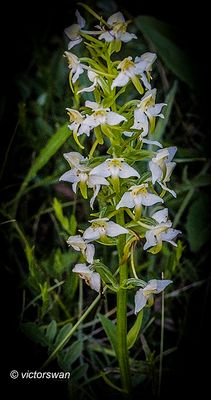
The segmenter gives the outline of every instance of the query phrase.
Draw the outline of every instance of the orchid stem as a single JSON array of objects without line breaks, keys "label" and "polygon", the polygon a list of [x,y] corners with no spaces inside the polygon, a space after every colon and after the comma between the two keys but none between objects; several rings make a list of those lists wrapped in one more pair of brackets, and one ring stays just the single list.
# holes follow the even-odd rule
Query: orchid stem
[{"label": "orchid stem", "polygon": [[[127,291],[123,289],[120,289],[117,294],[117,346],[118,351],[117,355],[119,363],[121,379],[122,383],[123,390],[128,394],[130,393],[131,381],[130,374],[129,359],[127,345]],[[123,281],[127,279],[128,273],[127,263],[122,263],[122,259],[123,251],[125,243],[125,235],[120,235],[118,242],[118,246],[119,262],[120,266],[119,270],[120,284],[121,285]],[[122,226],[125,224],[124,217],[124,212],[120,211],[116,217],[116,222]]]}]

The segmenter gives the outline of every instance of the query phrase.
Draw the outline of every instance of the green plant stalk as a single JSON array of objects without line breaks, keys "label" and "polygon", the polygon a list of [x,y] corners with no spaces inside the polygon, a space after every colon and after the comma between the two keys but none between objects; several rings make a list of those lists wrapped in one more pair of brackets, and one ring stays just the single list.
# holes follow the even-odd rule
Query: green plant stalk
[{"label": "green plant stalk", "polygon": [[[126,393],[130,394],[131,382],[130,374],[129,359],[127,345],[127,290],[121,289],[117,292],[117,354],[119,365],[122,384],[123,389]],[[119,269],[119,284],[121,285],[124,280],[128,278],[128,270],[127,263],[122,263],[122,259],[123,251],[125,243],[125,235],[120,235],[118,241],[118,251],[120,268]],[[116,222],[122,226],[125,224],[124,219],[124,212],[120,211],[116,217]]]}]

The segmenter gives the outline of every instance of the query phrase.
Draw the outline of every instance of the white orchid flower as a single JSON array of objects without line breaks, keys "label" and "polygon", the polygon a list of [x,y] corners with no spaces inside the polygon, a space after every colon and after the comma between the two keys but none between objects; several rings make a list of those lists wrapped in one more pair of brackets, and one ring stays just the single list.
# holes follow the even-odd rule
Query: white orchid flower
[{"label": "white orchid flower", "polygon": [[91,226],[87,228],[84,232],[83,237],[86,240],[92,241],[97,240],[106,236],[113,237],[119,236],[119,235],[128,233],[128,230],[118,224],[111,221],[110,222],[108,218],[97,218],[99,219],[90,220]]},{"label": "white orchid flower", "polygon": [[93,196],[90,200],[90,205],[93,210],[93,205],[96,198],[102,185],[108,186],[109,183],[104,177],[95,175],[90,175],[91,169],[85,165],[86,159],[77,152],[64,153],[65,160],[66,159],[72,168],[61,176],[59,180],[68,182],[72,183],[72,189],[75,194],[77,190],[77,186],[79,183],[80,190],[84,198],[87,198],[87,188],[90,188],[94,190]]},{"label": "white orchid flower", "polygon": [[135,58],[135,62],[139,64],[139,68],[144,71],[145,71],[147,75],[149,80],[152,79],[150,74],[152,70],[152,65],[155,61],[157,57],[155,53],[147,52],[138,57]]},{"label": "white orchid flower", "polygon": [[139,178],[140,176],[138,172],[133,168],[126,163],[123,158],[114,158],[112,159],[108,159],[101,164],[93,168],[90,174],[92,175],[96,175],[100,176],[105,177],[105,178],[110,176],[113,178],[119,177],[122,178],[127,178],[133,176],[134,176]]},{"label": "white orchid flower", "polygon": [[126,32],[129,21],[127,23],[122,13],[121,12],[117,12],[108,18],[107,23],[110,27],[109,31],[104,29],[104,30],[97,39],[101,40],[103,39],[107,42],[111,42],[116,39],[126,43],[133,39],[137,39],[137,37],[135,34]]},{"label": "white orchid flower", "polygon": [[165,103],[159,103],[155,104],[156,93],[156,89],[148,90],[142,98],[134,112],[134,123],[131,129],[135,129],[142,130],[140,137],[140,139],[143,143],[154,144],[162,148],[162,145],[158,142],[145,139],[149,132],[149,130],[153,131],[155,124],[155,118],[157,117],[164,118],[164,116],[161,112],[162,108],[167,104]]},{"label": "white orchid flower", "polygon": [[118,209],[124,207],[131,208],[140,209],[142,205],[146,206],[150,206],[155,204],[159,202],[164,202],[162,198],[161,198],[157,195],[150,193],[147,190],[148,185],[149,184],[145,183],[144,184],[133,186],[129,188],[129,191],[124,193],[119,203],[117,204],[116,209]]},{"label": "white orchid flower", "polygon": [[139,77],[142,82],[147,89],[151,89],[151,86],[145,74],[150,68],[152,64],[156,59],[156,55],[153,53],[147,53],[148,55],[151,54],[152,56],[150,60],[144,60],[144,55],[135,58],[135,61],[132,61],[132,57],[128,57],[121,61],[117,68],[121,70],[121,71],[118,75],[114,80],[111,86],[111,89],[118,87],[122,87],[126,85],[131,79],[134,85],[141,94],[144,92],[142,85],[140,84]]},{"label": "white orchid flower", "polygon": [[149,163],[149,168],[152,174],[152,183],[158,182],[163,189],[170,192],[174,197],[176,197],[176,193],[172,190],[169,189],[166,184],[170,181],[170,178],[174,168],[175,168],[176,164],[175,162],[171,162],[178,148],[174,147],[170,147],[168,148],[161,149],[156,152],[156,156],[152,158],[152,159]]},{"label": "white orchid flower", "polygon": [[77,19],[77,24],[74,24],[66,28],[64,32],[70,40],[69,44],[68,45],[68,50],[69,50],[82,41],[82,38],[80,34],[82,27],[83,29],[86,23],[84,19],[80,14],[78,10],[77,9],[75,14]]},{"label": "white orchid flower", "polygon": [[156,212],[151,217],[157,222],[157,226],[153,226],[145,233],[146,242],[144,245],[143,249],[146,250],[150,248],[153,248],[149,251],[155,254],[161,250],[162,246],[162,242],[165,241],[170,243],[174,246],[178,245],[172,240],[176,238],[176,237],[181,231],[171,228],[172,224],[172,223],[168,218],[168,209],[166,208]]},{"label": "white orchid flower", "polygon": [[64,31],[66,35],[70,40],[70,41],[68,44],[68,50],[72,49],[74,46],[78,44],[83,40],[82,37],[83,34],[93,35],[97,35],[101,34],[101,30],[99,31],[89,31],[82,29],[85,27],[86,23],[86,22],[82,16],[80,14],[78,10],[77,9],[75,14],[77,19],[77,23],[70,26],[65,29]]},{"label": "white orchid flower", "polygon": [[76,137],[81,135],[84,133],[88,136],[90,135],[90,131],[91,129],[87,123],[85,117],[78,111],[70,108],[66,108],[71,124],[68,125],[68,127],[72,132],[73,130],[73,136]]},{"label": "white orchid flower", "polygon": [[71,80],[73,84],[77,81],[79,77],[84,71],[87,67],[83,64],[81,64],[79,58],[71,52],[65,51],[64,55],[67,59],[68,63],[68,67],[70,70],[71,76]]},{"label": "white orchid flower", "polygon": [[146,286],[142,289],[142,288],[137,291],[135,297],[135,314],[136,314],[145,307],[146,304],[148,299],[155,294],[158,294],[162,292],[168,285],[172,283],[172,281],[170,280],[159,280],[153,279],[148,282]]},{"label": "white orchid flower", "polygon": [[90,200],[90,205],[93,210],[93,205],[97,195],[98,195],[101,185],[107,186],[110,184],[109,183],[105,178],[101,176],[91,175],[90,174],[91,169],[82,165],[72,169],[66,172],[61,176],[59,180],[68,182],[72,183],[72,190],[73,190],[75,194],[77,190],[77,186],[79,183],[80,190],[84,198],[87,198],[87,188],[90,188],[94,190],[93,196]]},{"label": "white orchid flower", "polygon": [[78,274],[79,274],[80,277],[85,280],[86,284],[90,286],[91,288],[99,293],[100,291],[101,282],[100,275],[99,273],[95,272],[91,269],[91,265],[87,266],[86,264],[76,264],[72,271]]},{"label": "white orchid flower", "polygon": [[94,111],[91,115],[87,115],[85,122],[92,128],[96,127],[100,125],[108,125],[112,126],[117,125],[121,122],[126,120],[126,118],[119,114],[111,111],[110,110],[109,108],[105,108],[101,107],[98,103],[89,101],[86,101],[85,104],[86,107],[90,108]]},{"label": "white orchid flower", "polygon": [[67,241],[67,244],[72,247],[73,247],[74,250],[81,252],[89,264],[92,264],[95,252],[95,248],[93,244],[86,242],[80,235],[76,235],[74,236],[70,236]]},{"label": "white orchid flower", "polygon": [[93,71],[89,69],[87,74],[90,81],[94,83],[90,86],[84,88],[78,91],[77,93],[90,92],[94,91],[95,88],[99,85],[101,88],[102,86],[102,84],[101,79],[98,74],[97,74]]}]

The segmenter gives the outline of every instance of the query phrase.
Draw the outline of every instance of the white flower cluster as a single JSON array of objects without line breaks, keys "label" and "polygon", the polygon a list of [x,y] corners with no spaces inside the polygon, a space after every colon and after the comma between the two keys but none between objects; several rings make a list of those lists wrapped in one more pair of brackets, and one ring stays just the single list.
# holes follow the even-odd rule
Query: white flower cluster
[{"label": "white flower cluster", "polygon": [[[96,101],[85,101],[85,105],[79,111],[71,108],[66,108],[70,122],[68,127],[79,147],[84,148],[78,140],[78,136],[94,134],[89,140],[91,145],[95,139],[96,146],[109,140],[113,150],[112,157],[104,158],[102,163],[93,158],[94,168],[89,156],[85,158],[81,153],[75,152],[64,153],[64,156],[71,168],[61,176],[60,180],[72,183],[72,190],[76,193],[78,186],[84,199],[89,198],[89,188],[94,192],[90,200],[90,207],[94,209],[94,202],[100,191],[111,195],[112,200],[108,200],[113,207],[115,215],[125,209],[136,223],[141,222],[142,208],[147,206],[151,223],[145,226],[145,241],[143,249],[155,254],[161,250],[164,241],[176,246],[175,238],[181,232],[172,228],[172,223],[168,218],[168,208],[163,208],[155,212],[150,209],[152,205],[164,203],[163,196],[167,190],[176,198],[175,192],[167,186],[176,163],[172,161],[176,151],[176,147],[163,148],[162,144],[152,139],[156,118],[164,118],[162,110],[166,103],[156,103],[156,89],[151,88],[151,78],[152,65],[156,59],[156,54],[148,52],[138,56],[133,60],[130,56],[120,61],[108,61],[105,55],[105,49],[110,50],[109,58],[112,54],[115,43],[120,44],[137,38],[135,34],[127,32],[128,23],[122,13],[118,12],[96,26],[97,30],[89,31],[84,29],[86,23],[77,10],[77,23],[67,28],[65,32],[69,39],[68,50],[79,44],[86,38],[86,45],[90,39],[91,58],[79,58],[69,51],[65,52],[70,72],[70,84],[72,88],[77,83],[77,96],[85,92],[93,92]],[[131,233],[128,228],[111,221],[107,216],[103,218],[96,218],[89,221],[91,225],[81,235],[71,236],[67,242],[70,247],[81,253],[88,265],[82,263],[75,266],[73,271],[79,274],[91,288],[99,292],[101,284],[100,274],[95,272],[94,263],[95,248],[93,242],[106,240]],[[152,155],[148,160],[148,177],[144,180],[137,169],[130,165],[131,157],[124,157],[124,149],[134,149],[140,152],[140,157],[134,160],[141,160],[142,146],[147,146],[148,150],[157,146],[159,150],[148,152]],[[161,292],[172,281],[162,280],[152,280],[135,294],[135,313],[142,309],[151,295]],[[138,93],[139,99],[127,103],[122,107],[115,102],[124,87],[133,84]],[[78,89],[78,82],[82,73],[86,73],[92,85]],[[94,59],[93,42],[96,47],[96,59]],[[122,148],[121,152],[116,153],[116,148]],[[102,62],[98,62],[101,54]]]}]

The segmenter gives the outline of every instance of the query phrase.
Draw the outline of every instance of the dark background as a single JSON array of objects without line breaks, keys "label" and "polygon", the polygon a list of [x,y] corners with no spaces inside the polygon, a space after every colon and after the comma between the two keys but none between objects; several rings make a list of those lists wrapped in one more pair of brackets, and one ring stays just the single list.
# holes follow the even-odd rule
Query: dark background
[{"label": "dark background", "polygon": [[[62,37],[64,28],[74,22],[75,2],[63,0],[59,2],[46,0],[38,0],[34,2],[17,2],[4,4],[4,10],[1,23],[1,65],[3,69],[1,76],[1,87],[2,101],[0,110],[3,124],[1,130],[1,150],[4,154],[15,126],[17,115],[17,104],[19,96],[16,80],[19,75],[27,72],[35,45],[51,48],[51,36],[56,35]],[[208,111],[209,89],[208,83],[210,72],[208,64],[210,43],[208,43],[209,17],[206,7],[202,2],[184,7],[184,1],[172,3],[159,2],[117,1],[120,11],[125,9],[135,17],[139,14],[154,16],[176,27],[178,32],[178,45],[190,54],[197,69],[200,89],[197,94],[203,122],[206,129],[210,115]],[[203,311],[199,307],[199,297],[205,295],[200,287],[191,298],[185,331],[177,354],[172,357],[172,373],[166,376],[164,383],[164,395],[169,398],[187,395],[206,394],[208,389],[210,376],[208,367],[210,347],[210,297],[207,293]],[[16,381],[8,380],[8,371],[14,369],[21,370],[33,370],[38,369],[43,358],[43,353],[37,354],[37,347],[20,334],[18,327],[18,317],[22,301],[17,282],[4,271],[2,279],[1,289],[2,299],[1,314],[2,350],[4,357],[1,363],[7,384],[7,392],[11,391],[25,399],[34,394],[44,398],[44,391],[48,395],[55,395],[57,391],[60,398],[65,400],[65,389],[62,383],[45,383],[25,381],[21,383]],[[7,245],[2,242],[4,250],[9,251]],[[204,267],[206,272],[209,268],[209,264]]]}]

